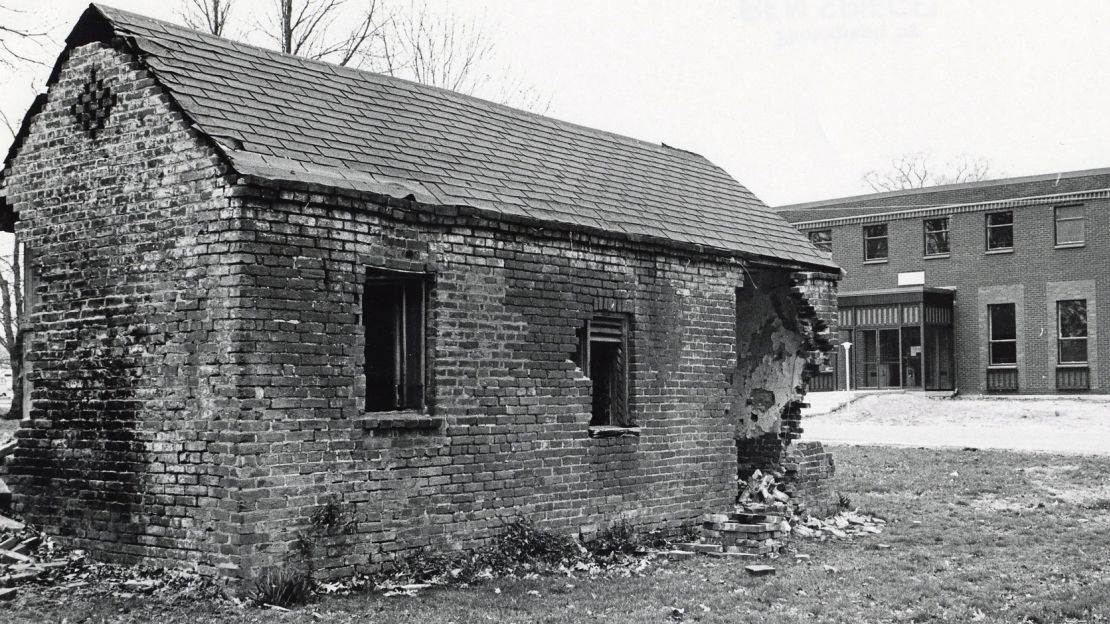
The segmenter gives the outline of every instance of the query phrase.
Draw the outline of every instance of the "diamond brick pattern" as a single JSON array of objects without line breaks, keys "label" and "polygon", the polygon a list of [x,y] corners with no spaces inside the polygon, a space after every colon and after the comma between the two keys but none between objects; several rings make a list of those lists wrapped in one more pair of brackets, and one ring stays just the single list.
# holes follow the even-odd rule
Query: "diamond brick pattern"
[{"label": "diamond brick pattern", "polygon": [[79,125],[93,138],[104,128],[111,111],[116,102],[116,97],[104,80],[99,78],[96,69],[91,69],[89,78],[82,88],[72,108],[73,113]]}]

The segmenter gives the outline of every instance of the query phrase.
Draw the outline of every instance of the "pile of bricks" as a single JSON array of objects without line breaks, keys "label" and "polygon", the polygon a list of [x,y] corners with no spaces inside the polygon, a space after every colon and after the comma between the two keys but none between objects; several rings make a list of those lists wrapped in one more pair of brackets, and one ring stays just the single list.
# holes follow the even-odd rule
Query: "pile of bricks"
[{"label": "pile of bricks", "polygon": [[702,533],[706,541],[719,544],[724,552],[733,553],[743,553],[753,555],[766,555],[780,552],[784,535],[784,519],[781,515],[733,512],[725,514],[707,514],[704,518]]}]

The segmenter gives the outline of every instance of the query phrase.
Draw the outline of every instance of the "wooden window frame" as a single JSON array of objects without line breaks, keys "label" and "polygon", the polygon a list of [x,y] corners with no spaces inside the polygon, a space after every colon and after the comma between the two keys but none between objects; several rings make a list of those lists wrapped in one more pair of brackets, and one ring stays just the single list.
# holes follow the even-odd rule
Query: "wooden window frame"
[{"label": "wooden window frame", "polygon": [[[1067,366],[1086,366],[1089,362],[1090,355],[1089,350],[1089,321],[1087,317],[1087,299],[1082,299],[1056,300],[1057,357],[1057,364]],[[1062,321],[1062,304],[1068,304],[1081,301],[1084,311],[1083,336],[1064,336]],[[1065,342],[1080,342],[1084,343],[1084,360],[1065,360],[1063,355]]]},{"label": "wooden window frame", "polygon": [[[1056,247],[1079,247],[1085,245],[1086,235],[1086,229],[1085,225],[1086,217],[1086,211],[1083,204],[1071,204],[1054,207],[1054,239]],[[1083,232],[1082,237],[1078,240],[1060,241],[1060,226],[1061,222],[1073,222],[1078,221],[1083,223]],[[1061,218],[1061,210],[1073,209],[1078,208],[1080,212],[1079,216],[1065,217]]]},{"label": "wooden window frame", "polygon": [[[1011,368],[1018,366],[1017,345],[1017,313],[1016,304],[1012,303],[987,304],[988,338],[988,366],[994,368]],[[1014,320],[1014,338],[995,338],[994,331],[994,321],[992,311],[993,308],[1000,308],[1004,306],[1008,306],[1013,310]],[[1011,342],[1014,346],[1014,362],[995,362],[994,353],[994,345],[999,344],[1007,344]]]},{"label": "wooden window frame", "polygon": [[[591,388],[591,414],[590,429],[593,434],[607,430],[639,430],[631,411],[630,386],[631,355],[630,350],[630,318],[625,314],[597,313],[587,321],[579,331],[579,342],[576,363],[593,384]],[[595,356],[601,345],[612,345],[616,350],[608,371],[609,386],[606,390],[610,402],[599,401],[601,388],[596,386],[600,381],[593,366],[598,363]]]},{"label": "wooden window frame", "polygon": [[[949,235],[950,229],[949,216],[926,219],[923,220],[923,255],[927,257],[946,256],[950,254],[951,248],[951,240]],[[929,253],[929,246],[930,234],[935,236],[944,233],[944,251]],[[939,222],[943,221],[943,229],[930,230],[928,225],[932,222]]]},{"label": "wooden window frame", "polygon": [[[863,254],[864,262],[875,262],[888,260],[890,251],[889,244],[889,228],[887,223],[880,224],[864,225],[862,230],[863,236]],[[885,254],[881,256],[870,256],[868,243],[873,240],[884,240],[886,243]],[[874,235],[868,230],[876,230],[882,227],[882,235]]]},{"label": "wooden window frame", "polygon": [[[832,229],[823,229],[819,230],[813,230],[808,232],[808,238],[811,244],[820,251],[831,254],[833,241],[832,233]],[[819,235],[822,234],[827,234],[827,239],[818,241],[816,240],[814,235]]]},{"label": "wooden window frame", "polygon": [[[426,357],[429,279],[426,274],[373,269],[368,269],[364,283],[362,324],[366,337],[367,350],[364,374],[366,378],[366,412],[371,413],[398,411],[424,411],[427,406],[427,378],[429,369]],[[393,345],[377,345],[383,349],[392,349],[392,370],[387,384],[392,386],[391,394],[377,394],[372,399],[371,394],[380,383],[373,380],[370,368],[370,333],[376,329],[370,326],[372,317],[391,323],[389,330]],[[393,298],[386,303],[371,300],[370,292],[373,288],[394,289]],[[371,311],[369,306],[388,305],[391,309]]]},{"label": "wooden window frame", "polygon": [[[1012,251],[1014,248],[1014,215],[1013,211],[998,211],[988,213],[984,216],[985,232],[985,243],[986,251],[991,252]],[[1010,242],[1009,246],[1001,247],[992,247],[991,238],[991,233],[993,229],[1009,228],[1010,232]],[[991,224],[991,218],[1000,215],[1009,215],[1009,223]]]}]

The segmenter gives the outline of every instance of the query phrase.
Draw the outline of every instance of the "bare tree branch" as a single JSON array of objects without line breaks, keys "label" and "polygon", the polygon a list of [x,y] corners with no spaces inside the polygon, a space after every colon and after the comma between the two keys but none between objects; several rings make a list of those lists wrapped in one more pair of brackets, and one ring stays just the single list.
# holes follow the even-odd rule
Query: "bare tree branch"
[{"label": "bare tree branch", "polygon": [[943,167],[937,168],[928,154],[921,152],[900,155],[892,160],[888,168],[881,170],[872,170],[863,175],[862,181],[874,191],[882,192],[986,180],[995,177],[988,160],[981,158],[964,155],[946,162]]},{"label": "bare tree branch", "polygon": [[46,65],[43,61],[36,58],[29,53],[21,50],[20,46],[29,44],[33,47],[41,48],[48,39],[48,33],[44,30],[39,30],[31,27],[14,25],[21,21],[18,16],[27,15],[27,12],[14,9],[4,3],[0,3],[0,65],[12,69],[16,67],[17,63],[24,63],[36,65]]},{"label": "bare tree branch", "polygon": [[356,61],[374,56],[370,49],[381,38],[384,25],[388,20],[383,16],[378,0],[362,0],[352,5],[346,0],[273,0],[274,13],[265,21],[256,22],[256,27],[282,52],[342,65],[357,64]]},{"label": "bare tree branch", "polygon": [[207,32],[217,36],[224,36],[228,22],[232,5],[235,0],[182,0],[184,5],[180,12],[180,16],[185,24],[191,28]]}]

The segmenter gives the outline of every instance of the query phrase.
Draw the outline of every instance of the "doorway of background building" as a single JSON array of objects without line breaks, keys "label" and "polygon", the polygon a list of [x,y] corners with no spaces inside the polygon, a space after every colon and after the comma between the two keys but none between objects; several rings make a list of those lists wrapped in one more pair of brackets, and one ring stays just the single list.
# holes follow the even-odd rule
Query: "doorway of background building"
[{"label": "doorway of background building", "polygon": [[857,330],[860,335],[862,346],[859,352],[862,360],[861,370],[864,375],[859,387],[874,388],[901,388],[901,353],[899,329],[879,329],[877,330]]}]

